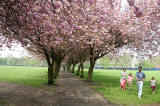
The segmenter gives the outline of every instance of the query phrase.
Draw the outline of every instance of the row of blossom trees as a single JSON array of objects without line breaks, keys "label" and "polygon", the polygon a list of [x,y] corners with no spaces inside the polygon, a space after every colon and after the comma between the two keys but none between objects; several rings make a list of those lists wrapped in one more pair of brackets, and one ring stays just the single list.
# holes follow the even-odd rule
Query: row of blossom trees
[{"label": "row of blossom trees", "polygon": [[61,63],[63,62],[64,58],[68,59],[68,68],[72,63],[74,67],[78,62],[82,68],[82,74],[83,72],[83,64],[86,60],[90,60],[90,68],[89,66],[87,81],[91,81],[94,67],[96,60],[100,58],[109,53],[114,54],[113,50],[114,51],[123,47],[123,46],[131,48],[132,47],[140,48],[141,47],[145,47],[147,41],[151,40],[155,38],[152,33],[155,32],[157,37],[158,32],[159,18],[160,18],[159,11],[159,1],[155,0],[142,0],[140,1],[130,0],[127,1],[128,7],[124,7],[122,4],[122,0],[0,0],[0,29],[1,37],[3,41],[7,41],[8,45],[14,42],[19,42],[32,53],[36,56],[44,57],[47,61],[48,65],[48,85],[54,85],[54,78],[56,78],[60,69]]}]

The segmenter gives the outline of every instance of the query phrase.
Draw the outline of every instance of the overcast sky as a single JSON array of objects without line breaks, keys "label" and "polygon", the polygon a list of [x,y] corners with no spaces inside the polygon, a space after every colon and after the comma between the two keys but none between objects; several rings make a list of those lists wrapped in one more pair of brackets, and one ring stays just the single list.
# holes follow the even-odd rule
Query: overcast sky
[{"label": "overcast sky", "polygon": [[29,55],[26,50],[24,50],[23,46],[22,48],[20,44],[16,45],[15,45],[10,49],[5,46],[1,49],[3,50],[0,50],[0,57],[2,57],[13,56],[18,58]]}]

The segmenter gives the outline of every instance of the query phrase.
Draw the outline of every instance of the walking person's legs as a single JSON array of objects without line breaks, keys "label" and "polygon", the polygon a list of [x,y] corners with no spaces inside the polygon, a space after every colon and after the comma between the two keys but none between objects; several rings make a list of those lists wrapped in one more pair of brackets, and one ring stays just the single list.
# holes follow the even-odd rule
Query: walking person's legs
[{"label": "walking person's legs", "polygon": [[151,86],[152,90],[152,94],[154,94],[155,88],[155,86]]},{"label": "walking person's legs", "polygon": [[135,83],[137,84],[138,93],[139,95],[139,82]]},{"label": "walking person's legs", "polygon": [[138,97],[141,98],[142,94],[143,85],[143,81],[138,81],[137,88],[138,86]]},{"label": "walking person's legs", "polygon": [[128,90],[131,91],[132,83],[133,82],[128,82]]}]

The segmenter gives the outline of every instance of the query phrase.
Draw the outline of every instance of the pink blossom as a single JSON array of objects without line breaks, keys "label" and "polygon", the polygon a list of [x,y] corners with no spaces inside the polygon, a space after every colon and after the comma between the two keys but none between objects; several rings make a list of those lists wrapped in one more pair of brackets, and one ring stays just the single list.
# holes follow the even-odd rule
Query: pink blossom
[{"label": "pink blossom", "polygon": [[36,26],[37,24],[37,23],[34,19],[32,22],[33,26]]},{"label": "pink blossom", "polygon": [[60,8],[60,4],[56,3],[54,5],[55,10],[56,9]]},{"label": "pink blossom", "polygon": [[23,16],[19,16],[19,20],[22,24],[23,23],[24,17]]},{"label": "pink blossom", "polygon": [[142,16],[143,14],[142,10],[139,8],[135,6],[134,8],[135,8],[134,12],[136,17],[138,17],[138,18]]},{"label": "pink blossom", "polygon": [[32,3],[34,1],[32,0],[28,0],[29,3]]},{"label": "pink blossom", "polygon": [[130,6],[134,6],[134,4],[135,0],[127,0],[129,5]]}]

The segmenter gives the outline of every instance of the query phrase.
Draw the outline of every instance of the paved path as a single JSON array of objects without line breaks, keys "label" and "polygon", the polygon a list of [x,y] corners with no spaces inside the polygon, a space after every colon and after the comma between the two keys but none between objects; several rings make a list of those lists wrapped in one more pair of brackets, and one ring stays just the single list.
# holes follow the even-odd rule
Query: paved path
[{"label": "paved path", "polygon": [[0,106],[4,104],[7,104],[4,106],[116,106],[116,105],[111,103],[106,99],[104,99],[101,95],[96,92],[86,84],[81,81],[72,75],[71,73],[65,72],[66,73],[61,73],[58,79],[58,86],[55,87],[55,89],[51,89],[47,90],[46,89],[38,88],[27,86],[23,86],[21,85],[8,83],[4,82],[0,82]]}]

